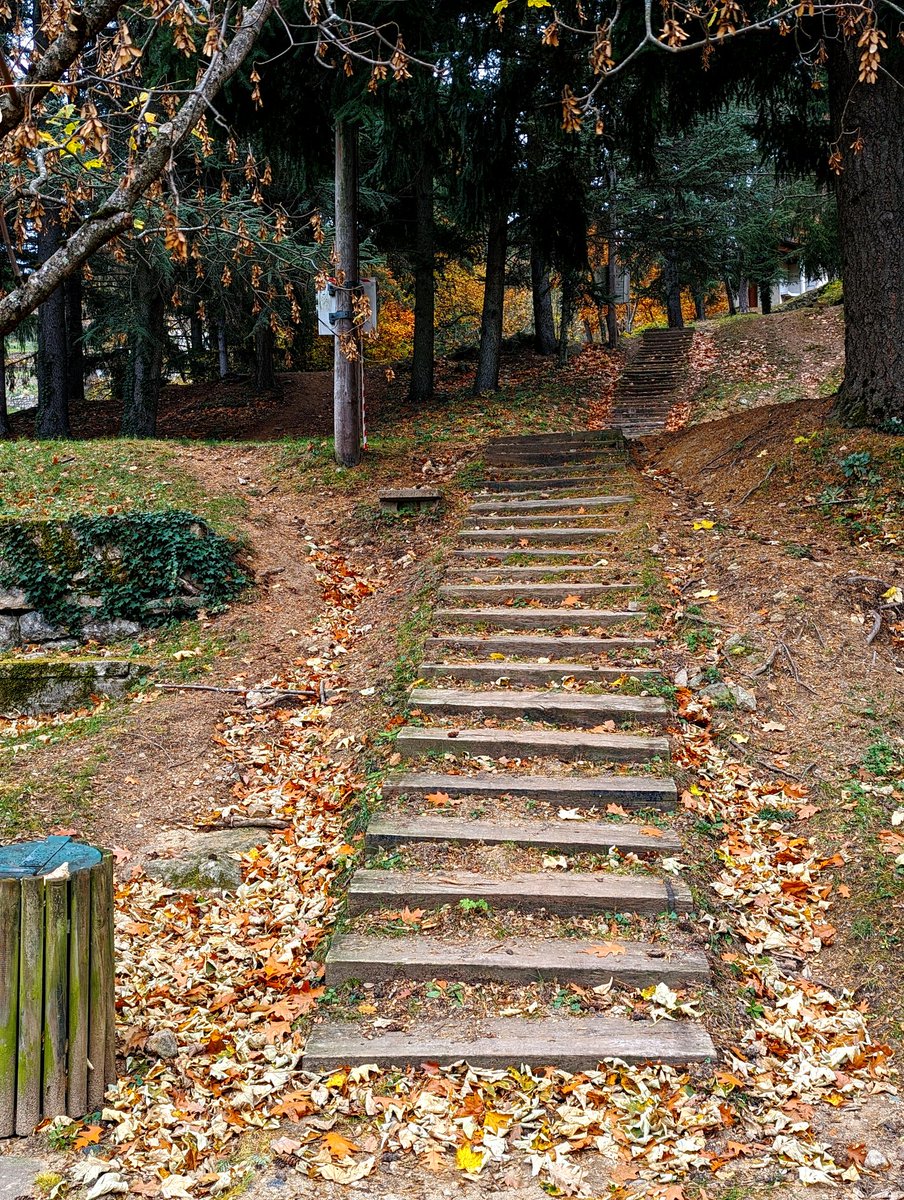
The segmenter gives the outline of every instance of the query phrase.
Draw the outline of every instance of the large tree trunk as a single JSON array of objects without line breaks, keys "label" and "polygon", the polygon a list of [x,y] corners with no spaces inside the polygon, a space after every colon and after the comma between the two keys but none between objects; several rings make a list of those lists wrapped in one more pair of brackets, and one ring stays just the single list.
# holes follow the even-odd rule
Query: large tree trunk
[{"label": "large tree trunk", "polygon": [[531,276],[535,350],[542,355],[550,355],[556,352],[557,348],[549,267],[535,239],[531,247]]},{"label": "large tree trunk", "polygon": [[746,314],[750,312],[749,303],[749,284],[747,278],[742,276],[739,282],[738,295],[738,309],[741,314]]},{"label": "large tree trunk", "polygon": [[701,321],[706,319],[705,298],[703,292],[699,291],[694,293],[695,319]]},{"label": "large tree trunk", "polygon": [[11,436],[12,431],[8,413],[7,403],[5,338],[0,337],[0,437],[7,438]]},{"label": "large tree trunk", "polygon": [[762,314],[769,315],[772,311],[772,285],[768,282],[759,284],[760,309]]},{"label": "large tree trunk", "polygon": [[276,386],[276,377],[274,359],[274,339],[273,332],[268,322],[262,319],[255,328],[254,335],[254,375],[255,389],[258,394],[275,391]]},{"label": "large tree trunk", "polygon": [[220,318],[216,321],[215,330],[215,342],[217,351],[218,373],[220,378],[224,379],[229,373],[229,362],[226,323],[224,318]]},{"label": "large tree trunk", "polygon": [[435,236],[434,213],[434,181],[427,155],[423,153],[415,181],[415,240],[413,260],[414,278],[414,325],[412,367],[409,395],[411,402],[426,403],[433,397],[434,388],[435,322]]},{"label": "large tree trunk", "polygon": [[723,282],[726,294],[729,313],[730,317],[736,315],[737,311],[734,292],[732,284],[730,280],[726,278]]},{"label": "large tree trunk", "polygon": [[[65,290],[62,283],[38,309],[37,367],[38,403],[34,432],[37,438],[65,438],[70,436],[69,409],[69,359],[67,339],[66,304]],[[62,231],[56,215],[48,208],[45,217],[45,226],[38,236],[38,262],[46,261],[62,244]]]},{"label": "large tree trunk", "polygon": [[139,437],[150,437],[155,435],[161,386],[165,328],[165,314],[164,299],[157,276],[141,256],[137,254],[132,279],[132,303],[134,315],[134,329],[130,339],[130,368],[121,431],[124,436]]},{"label": "large tree trunk", "polygon": [[[350,315],[336,320],[334,343],[334,451],[337,462],[344,466],[356,466],[361,460],[364,429],[362,346],[360,331]],[[359,294],[358,169],[358,127],[350,122],[337,121],[335,136],[335,251],[338,273],[347,290],[340,293],[341,312],[352,314],[354,296]]]},{"label": "large tree trunk", "polygon": [[500,358],[503,329],[505,275],[508,241],[508,199],[502,198],[490,218],[488,236],[485,284],[482,314],[478,363],[473,392],[478,394],[499,389]]},{"label": "large tree trunk", "polygon": [[64,285],[66,304],[68,355],[69,398],[71,403],[82,403],[85,399],[85,380],[83,308],[83,285],[82,272],[80,268],[69,276]]},{"label": "large tree trunk", "polygon": [[674,254],[668,254],[664,262],[662,270],[663,284],[668,324],[669,328],[684,329],[684,324],[681,301],[681,289],[677,258]]},{"label": "large tree trunk", "polygon": [[562,274],[560,312],[558,350],[557,364],[562,367],[568,363],[570,329],[574,318],[576,287],[576,280],[573,272],[565,270]]},{"label": "large tree trunk", "polygon": [[[829,42],[829,88],[833,130],[843,150],[843,170],[835,181],[841,245],[845,328],[845,369],[837,401],[837,413],[846,424],[880,426],[892,420],[904,423],[904,240],[900,234],[904,224],[904,91],[899,84],[901,55],[892,48],[883,53],[883,68],[874,84],[858,84],[860,50],[854,41]],[[845,130],[857,130],[863,146],[859,154],[850,149]]]}]

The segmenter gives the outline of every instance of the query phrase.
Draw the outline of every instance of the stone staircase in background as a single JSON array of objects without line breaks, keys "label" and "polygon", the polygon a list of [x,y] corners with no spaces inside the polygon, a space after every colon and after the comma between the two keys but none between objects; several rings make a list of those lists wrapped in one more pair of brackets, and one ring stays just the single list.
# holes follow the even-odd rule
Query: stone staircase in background
[{"label": "stone staircase in background", "polygon": [[[661,816],[677,806],[677,788],[669,772],[668,707],[651,686],[659,676],[642,606],[632,598],[638,583],[619,562],[619,540],[632,521],[625,446],[620,430],[498,438],[486,450],[487,478],[477,486],[450,560],[410,707],[424,723],[403,726],[395,743],[405,765],[385,781],[382,807],[366,831],[366,864],[351,878],[347,926],[334,937],[326,962],[326,984],[333,989],[353,980],[370,989],[378,1012],[380,987],[425,982],[521,986],[555,980],[561,988],[698,987],[710,978],[706,954],[674,937],[675,921],[694,904],[686,882],[655,864],[680,853],[681,841]],[[465,1060],[477,1067],[552,1066],[573,1070],[594,1069],[604,1059],[688,1064],[716,1057],[709,1035],[698,1021],[634,1019],[623,1015],[480,1015],[464,1005],[458,1014],[379,1024],[327,1017],[313,1026],[303,1064],[311,1071],[374,1063],[387,1068]],[[466,937],[416,928],[375,933],[373,914],[461,907],[464,902],[497,918],[470,926]],[[535,868],[499,872],[490,861],[493,846],[534,855]],[[666,924],[645,942],[610,932],[643,916]],[[543,924],[553,917],[576,922],[606,915],[612,920],[601,943],[576,926]],[[612,867],[612,849],[641,858],[647,869]],[[565,857],[567,869],[541,869],[539,853]],[[409,856],[427,847],[430,857],[413,867]],[[467,870],[460,865],[461,848],[472,851]],[[613,820],[610,805],[631,818]],[[574,868],[574,855],[595,856]]]},{"label": "stone staircase in background", "polygon": [[679,398],[680,387],[686,377],[689,351],[694,335],[693,330],[652,329],[641,334],[640,346],[620,377],[614,393],[612,423],[623,431],[625,437],[638,437],[663,431],[671,409]]}]

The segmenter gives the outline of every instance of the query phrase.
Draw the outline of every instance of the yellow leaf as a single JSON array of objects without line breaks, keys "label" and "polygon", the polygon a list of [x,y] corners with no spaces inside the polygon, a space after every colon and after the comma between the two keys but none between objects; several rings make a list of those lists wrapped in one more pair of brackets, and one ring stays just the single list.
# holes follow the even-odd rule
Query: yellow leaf
[{"label": "yellow leaf", "polygon": [[715,524],[712,520],[705,519],[693,522],[693,530],[696,531],[713,529]]},{"label": "yellow leaf", "polygon": [[899,604],[904,603],[904,591],[900,588],[896,586],[892,586],[887,591],[882,594],[881,598],[893,604]]},{"label": "yellow leaf", "polygon": [[512,1117],[508,1114],[492,1112],[488,1110],[485,1114],[484,1119],[484,1127],[495,1133],[506,1130],[511,1123]]},{"label": "yellow leaf", "polygon": [[505,661],[505,655],[501,653],[497,652],[492,652],[489,657],[493,661]]},{"label": "yellow leaf", "polygon": [[459,1168],[464,1172],[470,1174],[477,1174],[482,1170],[486,1157],[482,1148],[475,1150],[468,1142],[458,1148],[456,1155],[456,1161]]}]

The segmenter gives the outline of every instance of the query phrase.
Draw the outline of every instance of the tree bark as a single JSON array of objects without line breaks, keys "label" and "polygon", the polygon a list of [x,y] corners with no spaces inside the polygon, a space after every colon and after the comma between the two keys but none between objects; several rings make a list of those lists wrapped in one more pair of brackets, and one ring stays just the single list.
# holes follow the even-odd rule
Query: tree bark
[{"label": "tree bark", "polygon": [[70,403],[83,403],[85,399],[85,380],[83,306],[83,282],[81,268],[69,275],[64,285],[66,305],[68,355],[68,382]]},{"label": "tree bark", "polygon": [[733,288],[730,280],[726,278],[723,282],[724,284],[726,294],[729,313],[730,317],[736,315],[737,311]]},{"label": "tree bark", "polygon": [[681,300],[681,287],[677,259],[676,255],[671,253],[665,257],[662,270],[663,284],[668,324],[669,328],[684,329],[684,324]]},{"label": "tree bark", "polygon": [[534,331],[534,345],[536,352],[542,355],[550,355],[556,352],[557,347],[552,298],[552,291],[549,268],[535,239],[531,247],[531,277]]},{"label": "tree bark", "polygon": [[703,292],[694,292],[695,316],[696,320],[706,320],[705,298]]},{"label": "tree bark", "polygon": [[[358,128],[349,122],[339,121],[336,126],[335,143],[335,248],[342,287],[336,298],[342,312],[351,314],[354,296],[358,294],[359,279],[358,200]],[[363,427],[362,392],[361,336],[352,318],[347,316],[335,322],[334,371],[334,447],[336,460],[340,465],[353,466],[361,462],[361,444]]]},{"label": "tree bark", "polygon": [[224,379],[229,373],[229,362],[226,323],[223,318],[219,318],[216,323],[215,330],[215,338],[217,353],[218,374],[220,379]]},{"label": "tree bark", "polygon": [[255,389],[258,394],[275,391],[277,383],[274,360],[274,341],[273,332],[267,320],[260,320],[254,331],[254,343]]},{"label": "tree bark", "polygon": [[761,283],[759,286],[760,307],[761,313],[768,315],[772,312],[772,287],[770,283]]},{"label": "tree bark", "polygon": [[6,366],[6,356],[5,339],[0,336],[0,438],[9,438],[12,434],[12,430],[7,407]]},{"label": "tree bark", "polygon": [[563,367],[568,363],[570,329],[574,315],[575,287],[575,278],[571,272],[564,271],[562,275],[560,313],[557,366]]},{"label": "tree bark", "polygon": [[738,295],[738,309],[741,314],[745,314],[749,313],[749,284],[747,278],[742,276],[739,282]]},{"label": "tree bark", "polygon": [[[845,369],[835,408],[841,420],[850,425],[885,426],[892,420],[895,428],[904,430],[904,239],[900,236],[904,223],[904,94],[899,85],[901,54],[893,49],[883,53],[883,68],[875,84],[858,84],[860,52],[855,40],[830,43],[829,74],[830,107],[834,134],[840,139],[844,170],[835,178],[841,246],[845,329]],[[860,154],[850,149],[845,130],[857,130],[863,144]]]},{"label": "tree bark", "polygon": [[151,437],[155,435],[162,380],[162,372],[165,330],[165,310],[164,299],[157,275],[139,254],[135,259],[135,267],[132,279],[132,303],[134,315],[133,331],[130,336],[130,371],[121,429],[122,435],[133,437]]},{"label": "tree bark", "polygon": [[610,165],[607,177],[609,192],[607,241],[606,285],[608,294],[606,312],[607,346],[612,350],[617,349],[619,338],[616,296],[618,274],[616,227],[615,191],[617,182],[617,175],[614,165]]},{"label": "tree bark", "polygon": [[428,402],[434,394],[435,323],[435,236],[434,213],[434,179],[426,153],[422,153],[418,171],[415,180],[415,240],[413,260],[414,278],[414,325],[412,367],[409,395],[411,401],[419,404]]},{"label": "tree bark", "polygon": [[[69,362],[66,321],[66,300],[64,288],[61,283],[38,309],[37,353],[37,371],[38,403],[34,432],[36,438],[67,438],[71,434],[69,418]],[[58,215],[48,206],[45,216],[45,224],[38,236],[38,260],[43,263],[61,247],[63,239]]]},{"label": "tree bark", "polygon": [[490,223],[487,235],[487,253],[486,280],[483,291],[483,310],[480,317],[480,348],[477,355],[477,374],[474,380],[474,393],[499,392],[499,359],[502,352],[502,322],[505,306],[505,265],[508,252],[508,235],[509,201],[504,196],[490,215]]}]

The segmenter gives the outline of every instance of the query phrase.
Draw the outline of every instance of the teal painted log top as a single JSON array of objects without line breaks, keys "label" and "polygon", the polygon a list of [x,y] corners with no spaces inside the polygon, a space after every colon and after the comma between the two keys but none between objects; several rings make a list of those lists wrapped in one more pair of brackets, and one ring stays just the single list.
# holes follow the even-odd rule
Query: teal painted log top
[{"label": "teal painted log top", "polygon": [[51,835],[40,841],[17,843],[0,848],[0,879],[11,879],[44,876],[51,873],[63,864],[68,864],[70,874],[89,869],[101,862],[102,856],[100,851],[88,845],[73,841],[71,837],[64,835]]}]

